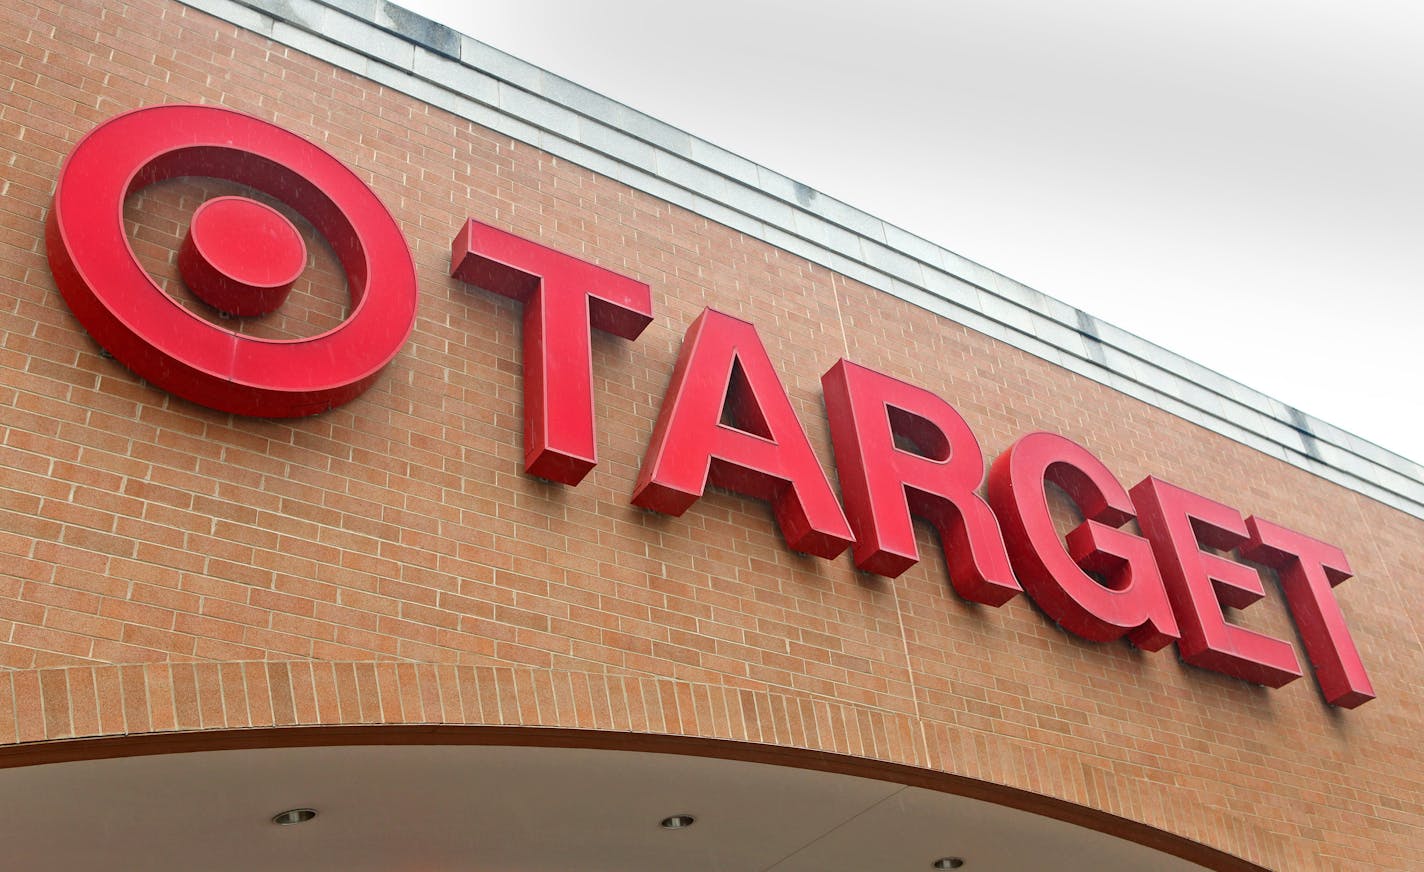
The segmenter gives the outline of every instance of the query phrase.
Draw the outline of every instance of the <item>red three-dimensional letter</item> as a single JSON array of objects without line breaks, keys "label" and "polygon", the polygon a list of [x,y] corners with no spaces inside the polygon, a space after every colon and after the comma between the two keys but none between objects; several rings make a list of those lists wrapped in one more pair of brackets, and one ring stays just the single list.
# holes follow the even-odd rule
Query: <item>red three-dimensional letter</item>
[{"label": "red three-dimensional letter", "polygon": [[1241,609],[1261,599],[1265,592],[1258,572],[1223,556],[1202,550],[1201,545],[1227,551],[1243,544],[1249,538],[1246,526],[1237,510],[1150,476],[1130,490],[1143,533],[1152,544],[1182,635],[1178,647],[1185,662],[1276,688],[1300,677],[1301,669],[1290,643],[1225,621],[1221,605]]},{"label": "red three-dimensional letter", "polygon": [[[930,392],[842,359],[821,378],[844,499],[856,540],[854,555],[858,568],[895,578],[919,560],[911,516],[923,517],[935,526],[944,545],[953,587],[964,598],[998,607],[1019,592],[998,526],[989,507],[976,492],[984,478],[982,450],[965,420],[946,402]],[[895,436],[911,441],[924,456],[897,447]]]},{"label": "red three-dimensional letter", "polygon": [[1336,547],[1256,517],[1246,520],[1250,538],[1242,547],[1243,557],[1277,568],[1287,601],[1326,700],[1337,706],[1354,708],[1375,697],[1374,691],[1331,588],[1350,577],[1352,573],[1343,552]]},{"label": "red three-dimensional letter", "polygon": [[[782,533],[794,549],[830,559],[841,553],[853,541],[849,526],[753,325],[707,308],[691,326],[684,340],[634,492],[633,504],[667,514],[680,515],[703,494],[707,482],[750,496],[771,501]],[[723,410],[730,406],[734,427],[721,423]]]},{"label": "red three-dimensional letter", "polygon": [[[1004,528],[1013,565],[1026,591],[1048,615],[1070,632],[1093,641],[1111,641],[1126,634],[1136,646],[1155,652],[1178,637],[1178,627],[1148,541],[1117,528],[1134,517],[1134,507],[1125,489],[1097,457],[1065,437],[1037,431],[1021,438],[994,462],[989,478],[989,498]],[[1053,522],[1045,485],[1050,482],[1065,490],[1086,519],[1061,541]],[[1086,572],[1096,572],[1107,581],[1101,584]]]},{"label": "red three-dimensional letter", "polygon": [[575,486],[597,462],[592,393],[591,327],[634,340],[653,318],[649,285],[470,219],[453,241],[451,273],[453,277],[523,303],[525,468],[532,475]]}]

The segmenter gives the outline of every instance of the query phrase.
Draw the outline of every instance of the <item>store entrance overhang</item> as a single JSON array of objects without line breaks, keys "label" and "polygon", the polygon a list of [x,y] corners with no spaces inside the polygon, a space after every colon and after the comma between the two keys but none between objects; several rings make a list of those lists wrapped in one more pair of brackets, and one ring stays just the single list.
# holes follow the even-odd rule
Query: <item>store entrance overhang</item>
[{"label": "store entrance overhang", "polygon": [[[734,742],[567,730],[460,727],[358,727],[227,731],[45,743],[11,751],[0,770],[0,833],[9,867],[67,872],[97,868],[277,872],[380,872],[466,870],[489,872],[732,872],[887,872],[955,868],[966,870],[1177,870],[1257,868],[1185,839],[1047,798],[929,772],[845,757]],[[316,810],[309,822],[279,826],[273,816],[292,809]],[[669,830],[661,822],[685,814],[692,825]]]}]

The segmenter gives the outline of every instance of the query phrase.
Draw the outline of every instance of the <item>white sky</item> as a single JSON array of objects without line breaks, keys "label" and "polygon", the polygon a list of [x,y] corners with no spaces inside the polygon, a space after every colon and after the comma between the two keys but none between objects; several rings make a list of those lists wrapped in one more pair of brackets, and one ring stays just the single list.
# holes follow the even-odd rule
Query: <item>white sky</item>
[{"label": "white sky", "polygon": [[1140,0],[879,0],[875,4],[825,0],[724,0],[708,5],[646,0],[509,0],[398,0],[400,4],[818,189],[1414,460],[1424,461],[1420,331],[1424,310],[1424,3],[1367,0],[1199,0],[1169,3]]}]

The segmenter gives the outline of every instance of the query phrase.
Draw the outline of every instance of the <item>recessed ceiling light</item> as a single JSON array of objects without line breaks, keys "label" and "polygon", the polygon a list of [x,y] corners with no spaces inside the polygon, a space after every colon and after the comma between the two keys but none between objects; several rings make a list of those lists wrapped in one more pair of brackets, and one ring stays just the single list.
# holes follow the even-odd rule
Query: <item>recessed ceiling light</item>
[{"label": "recessed ceiling light", "polygon": [[317,812],[310,808],[299,808],[285,811],[274,815],[271,821],[275,824],[285,826],[303,823],[311,820],[317,816]]},{"label": "recessed ceiling light", "polygon": [[933,862],[932,867],[937,870],[947,870],[958,869],[964,866],[965,862],[962,858],[956,857],[943,857]]},{"label": "recessed ceiling light", "polygon": [[685,814],[679,814],[665,818],[660,822],[660,826],[665,829],[675,830],[689,827],[695,822],[695,818],[691,815]]}]

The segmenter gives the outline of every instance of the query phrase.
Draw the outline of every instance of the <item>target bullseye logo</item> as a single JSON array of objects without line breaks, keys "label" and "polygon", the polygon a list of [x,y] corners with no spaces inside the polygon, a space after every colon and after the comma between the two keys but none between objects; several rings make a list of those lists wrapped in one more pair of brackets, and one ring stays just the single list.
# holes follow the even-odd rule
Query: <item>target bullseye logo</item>
[{"label": "target bullseye logo", "polygon": [[[78,144],[62,168],[46,229],[46,250],[59,291],[91,336],[134,372],[169,392],[222,411],[262,417],[292,417],[316,413],[344,403],[365,390],[400,349],[413,329],[417,296],[414,266],[399,226],[372,190],[343,163],[307,140],[260,119],[219,107],[172,105],[136,110],[105,121]],[[245,185],[280,201],[308,220],[331,246],[346,275],[351,300],[350,315],[337,327],[315,336],[286,340],[258,339],[203,320],[166,295],[137,260],[123,227],[124,198],[148,185],[177,176],[210,177]],[[306,250],[299,233],[281,213],[248,197],[217,197],[196,210],[179,255],[180,273],[194,294],[221,311],[242,316],[262,315],[278,309],[306,264]]]}]

